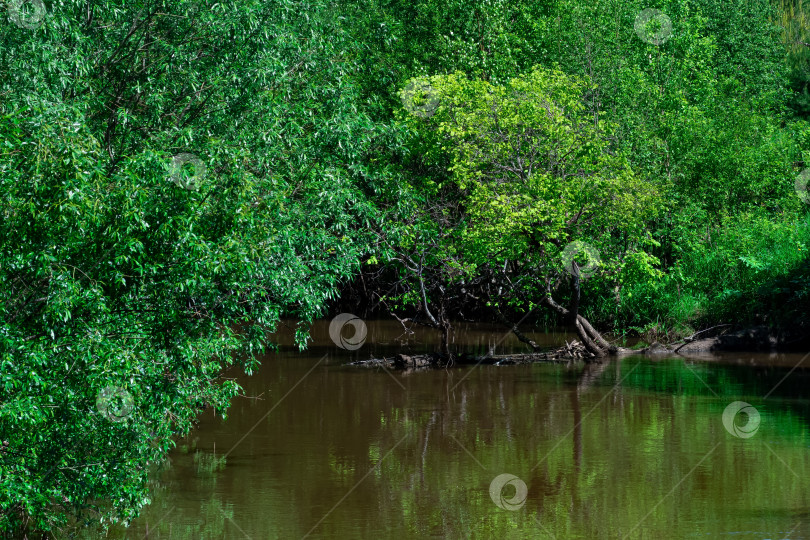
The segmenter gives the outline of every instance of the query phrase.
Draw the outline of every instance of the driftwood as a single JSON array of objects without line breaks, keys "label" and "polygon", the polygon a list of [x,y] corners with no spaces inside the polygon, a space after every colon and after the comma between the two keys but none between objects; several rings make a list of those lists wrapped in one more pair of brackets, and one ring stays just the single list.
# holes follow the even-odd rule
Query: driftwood
[{"label": "driftwood", "polygon": [[[727,351],[788,350],[807,350],[810,345],[810,338],[805,334],[798,336],[775,336],[768,327],[755,327],[728,333],[722,332],[720,336],[709,338],[698,338],[698,336],[718,328],[724,328],[729,325],[719,325],[696,333],[684,339],[685,343],[675,348],[674,344],[666,345],[656,342],[639,349],[631,349],[610,345],[610,356],[622,356],[640,354],[654,357],[671,356],[689,356],[690,354]],[[409,371],[423,369],[447,368],[456,365],[476,365],[480,364],[505,365],[546,362],[553,363],[583,361],[589,364],[601,364],[605,356],[596,356],[580,341],[575,340],[553,350],[501,355],[487,354],[482,356],[470,355],[451,355],[436,353],[410,355],[400,354],[396,356],[352,362],[351,365],[374,367],[379,366],[392,369]]]},{"label": "driftwood", "polygon": [[[449,356],[438,353],[433,353],[410,355],[400,354],[390,357],[368,359],[350,363],[350,365],[370,367],[384,367],[389,369],[409,371],[423,369],[449,368],[455,365],[476,365],[480,364],[495,365],[509,365],[548,362],[553,363],[584,362],[588,364],[601,364],[607,357],[594,355],[579,341],[575,340],[560,347],[549,351],[497,355],[489,354],[480,356],[472,355],[459,355]],[[676,354],[671,348],[656,342],[646,347],[639,349],[632,349],[614,346],[611,356],[622,356],[639,354],[655,356]]]},{"label": "driftwood", "polygon": [[401,369],[408,370],[413,369],[446,368],[456,365],[475,365],[479,364],[500,365],[507,365],[544,362],[550,362],[554,363],[575,361],[600,362],[599,358],[594,356],[577,340],[553,350],[537,352],[497,355],[487,354],[482,356],[470,355],[457,355],[449,356],[438,353],[419,354],[413,355],[398,354],[394,356],[353,362],[350,365],[374,367],[381,366],[392,369]]}]

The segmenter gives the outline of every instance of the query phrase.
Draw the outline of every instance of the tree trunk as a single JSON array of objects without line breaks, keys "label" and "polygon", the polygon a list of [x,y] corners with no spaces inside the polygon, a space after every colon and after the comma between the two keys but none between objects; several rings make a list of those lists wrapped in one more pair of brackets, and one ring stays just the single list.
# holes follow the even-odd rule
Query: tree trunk
[{"label": "tree trunk", "polygon": [[449,325],[446,320],[442,320],[442,323],[440,327],[441,333],[441,338],[440,351],[441,355],[447,357],[448,359],[451,358],[449,347]]},{"label": "tree trunk", "polygon": [[571,264],[573,272],[573,289],[571,299],[571,304],[569,308],[569,322],[576,326],[577,322],[580,299],[580,283],[579,266],[576,261],[572,261]]},{"label": "tree trunk", "polygon": [[567,316],[569,323],[574,325],[581,342],[590,353],[598,357],[605,356],[605,352],[600,345],[587,330],[583,324],[579,321],[580,316],[578,312],[580,303],[580,281],[579,266],[576,261],[572,261],[572,289],[571,301]]},{"label": "tree trunk", "polygon": [[578,336],[585,347],[590,353],[597,357],[601,357],[606,356],[607,352],[606,350],[601,348],[599,344],[594,340],[591,337],[585,329],[578,317],[575,321],[575,326]]},{"label": "tree trunk", "polygon": [[[610,353],[615,353],[618,349],[614,346],[609,344],[593,327],[583,316],[577,314],[574,324],[578,336],[588,351],[596,357],[603,357]],[[549,294],[544,300],[544,304],[551,308],[567,320],[571,320],[573,316],[571,311],[563,307],[553,300]]]},{"label": "tree trunk", "polygon": [[608,343],[601,335],[598,331],[595,330],[589,322],[583,316],[579,315],[578,320],[590,337],[599,344],[602,348],[606,349],[609,353],[614,353],[618,351],[617,347]]}]

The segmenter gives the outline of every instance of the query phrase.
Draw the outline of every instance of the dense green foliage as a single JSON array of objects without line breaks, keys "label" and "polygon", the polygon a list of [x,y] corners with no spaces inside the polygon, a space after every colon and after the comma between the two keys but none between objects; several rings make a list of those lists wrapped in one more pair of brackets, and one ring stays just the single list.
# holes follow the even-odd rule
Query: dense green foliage
[{"label": "dense green foliage", "polygon": [[[292,0],[213,2],[150,0],[92,3],[68,0],[43,4],[11,2],[0,29],[0,440],[0,531],[53,530],[77,519],[127,520],[149,501],[145,480],[149,464],[160,461],[173,445],[172,436],[189,432],[199,407],[208,404],[223,412],[239,388],[225,375],[232,365],[250,371],[269,331],[285,316],[301,320],[297,342],[304,347],[308,322],[323,314],[345,284],[367,267],[395,275],[399,287],[385,306],[407,310],[441,328],[459,306],[525,315],[552,293],[564,304],[575,302],[561,256],[574,240],[599,252],[601,261],[576,259],[594,271],[582,285],[581,311],[595,323],[619,331],[659,324],[685,332],[718,322],[808,325],[810,222],[794,181],[810,139],[807,112],[807,25],[801,10],[760,0],[669,0],[658,5],[673,27],[635,27],[643,5],[634,1],[488,1]],[[414,81],[427,95],[413,96]]]},{"label": "dense green foliage", "polygon": [[[0,190],[2,194],[0,242],[0,439],[10,442],[0,457],[0,528],[53,529],[75,515],[127,518],[149,498],[144,489],[148,464],[161,460],[176,433],[188,432],[201,404],[222,410],[239,389],[223,375],[235,362],[251,370],[265,337],[282,315],[310,322],[336,294],[339,281],[351,275],[372,245],[371,223],[381,218],[370,200],[395,201],[397,188],[369,158],[376,145],[386,145],[388,127],[376,125],[357,109],[344,39],[329,7],[319,4],[245,2],[204,5],[193,2],[110,2],[93,6],[78,1],[52,5],[43,24],[34,30],[4,23],[1,28]],[[204,167],[173,170],[172,156],[196,155]]]},{"label": "dense green foliage", "polygon": [[[780,304],[781,319],[806,328],[806,269],[807,209],[795,187],[810,132],[795,104],[800,95],[792,80],[805,55],[789,39],[803,39],[807,29],[781,5],[743,1],[728,5],[705,1],[669,2],[657,7],[670,19],[672,31],[653,41],[657,29],[639,33],[633,24],[645,6],[632,2],[473,3],[462,1],[420,4],[415,10],[371,0],[364,2],[386,30],[386,46],[371,53],[404,60],[397,65],[403,89],[414,75],[463,72],[474,80],[506,88],[511,77],[530,73],[537,64],[588,80],[579,102],[582,117],[590,113],[605,129],[608,143],[596,153],[625,156],[628,169],[657,196],[654,202],[641,200],[643,228],[626,237],[618,229],[600,237],[591,230],[580,237],[566,230],[567,238],[584,240],[603,253],[603,268],[585,284],[582,309],[593,320],[617,329],[663,325],[684,332],[725,319],[743,324],[774,321],[768,313]],[[490,212],[493,219],[521,228],[521,217],[504,210],[503,198],[485,196],[468,208],[468,192],[445,187],[473,177],[477,192],[486,191],[486,174],[458,167],[459,159],[430,152],[439,143],[425,136],[456,98],[444,96],[433,117],[401,107],[418,133],[405,174],[415,186],[438,184],[445,189],[421,191],[421,197],[435,207],[454,210],[448,226],[469,229],[478,208]],[[542,245],[519,247],[527,241],[491,224],[481,238],[509,248],[522,264],[543,252]],[[437,266],[467,268],[482,258],[494,263],[499,254],[492,244],[483,251],[456,249],[441,257],[429,246]],[[506,269],[507,278],[494,289],[500,299],[507,284],[536,279],[538,268],[530,263]],[[452,143],[455,153],[475,142],[460,135]],[[446,281],[458,274],[446,271],[433,273]],[[435,287],[434,304],[449,294]],[[429,236],[435,216],[423,226]],[[477,290],[492,301],[487,286]],[[485,115],[487,105],[480,102],[474,105]],[[488,140],[474,152],[488,152]],[[545,222],[541,233],[555,234]],[[443,92],[435,75],[435,94]],[[536,200],[531,211],[543,212]],[[523,150],[513,145],[512,157]],[[622,216],[603,217],[621,222]]]}]

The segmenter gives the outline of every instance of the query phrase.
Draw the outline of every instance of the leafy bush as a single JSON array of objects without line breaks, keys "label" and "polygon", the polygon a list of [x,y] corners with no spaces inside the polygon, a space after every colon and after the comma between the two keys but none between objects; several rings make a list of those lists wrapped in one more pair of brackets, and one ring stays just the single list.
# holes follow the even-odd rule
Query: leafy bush
[{"label": "leafy bush", "polygon": [[[706,231],[693,231],[689,237],[683,239],[685,244],[675,264],[666,270],[662,279],[625,283],[618,309],[614,312],[617,325],[641,329],[651,321],[659,321],[669,328],[691,329],[731,322],[742,324],[770,324],[796,328],[808,323],[807,298],[810,293],[810,221],[789,216],[748,213],[722,221],[722,225]],[[603,297],[594,308],[600,321],[610,318],[609,310],[615,308],[612,297]]]}]

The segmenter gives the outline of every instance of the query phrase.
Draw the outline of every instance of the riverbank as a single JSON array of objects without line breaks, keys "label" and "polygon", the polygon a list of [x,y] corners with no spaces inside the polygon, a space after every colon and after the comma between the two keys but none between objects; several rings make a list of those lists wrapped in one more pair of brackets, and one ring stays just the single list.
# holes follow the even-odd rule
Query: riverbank
[{"label": "riverbank", "polygon": [[[655,342],[645,346],[631,348],[619,347],[612,356],[624,356],[636,354],[650,356],[703,356],[707,353],[738,352],[799,352],[810,351],[810,336],[795,332],[782,332],[763,326],[759,326],[735,330],[731,325],[723,325],[697,333],[668,345]],[[435,352],[420,354],[397,354],[385,357],[354,361],[348,365],[360,367],[382,367],[395,370],[438,369],[467,365],[511,365],[537,363],[565,363],[573,361],[600,362],[602,358],[592,358],[578,341],[565,342],[565,345],[542,352],[478,355],[465,353],[448,357]]]},{"label": "riverbank", "polygon": [[810,351],[810,335],[799,330],[783,330],[775,329],[765,326],[757,326],[739,329],[727,326],[722,328],[714,335],[703,335],[699,338],[684,338],[683,342],[660,347],[660,352],[669,353],[672,352],[684,355],[691,353],[756,351],[757,352],[797,352]]}]

